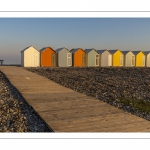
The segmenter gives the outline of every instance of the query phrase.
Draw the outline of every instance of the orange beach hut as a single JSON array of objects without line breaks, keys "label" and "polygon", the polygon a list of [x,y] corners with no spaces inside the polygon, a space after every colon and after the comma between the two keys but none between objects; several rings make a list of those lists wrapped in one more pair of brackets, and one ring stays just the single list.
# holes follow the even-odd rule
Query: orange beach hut
[{"label": "orange beach hut", "polygon": [[75,67],[81,67],[79,66],[83,67],[81,66],[87,66],[87,54],[86,53],[83,49],[79,48],[75,48],[77,49],[73,49],[70,51],[72,54],[72,65]]},{"label": "orange beach hut", "polygon": [[55,67],[56,65],[57,60],[56,57],[56,52],[50,47],[44,47],[44,48],[40,50],[40,55],[41,53],[40,57],[41,56],[40,58],[41,62],[40,60],[41,64],[41,67],[43,67],[46,66],[44,67],[48,66],[46,67],[51,66]]}]

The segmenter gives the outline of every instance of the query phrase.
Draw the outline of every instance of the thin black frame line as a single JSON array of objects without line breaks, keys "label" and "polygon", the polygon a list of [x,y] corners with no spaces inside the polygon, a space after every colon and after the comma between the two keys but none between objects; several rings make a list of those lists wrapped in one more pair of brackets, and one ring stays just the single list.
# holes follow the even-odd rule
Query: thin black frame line
[{"label": "thin black frame line", "polygon": [[0,138],[1,139],[57,139],[55,140],[60,139],[102,139],[106,140],[111,139],[118,139],[116,140],[121,139],[134,139],[132,140],[137,139],[150,139],[150,138]]},{"label": "thin black frame line", "polygon": [[133,12],[131,13],[136,12],[150,12],[150,11],[0,11],[1,12]]}]

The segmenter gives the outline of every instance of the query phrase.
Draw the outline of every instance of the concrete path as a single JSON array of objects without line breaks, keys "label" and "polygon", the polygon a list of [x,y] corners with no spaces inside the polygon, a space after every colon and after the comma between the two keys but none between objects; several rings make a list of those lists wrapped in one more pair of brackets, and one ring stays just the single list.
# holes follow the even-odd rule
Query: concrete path
[{"label": "concrete path", "polygon": [[46,78],[28,71],[27,71],[21,67],[13,66],[0,66],[0,70],[5,74],[10,81],[20,92],[29,104],[30,104],[55,132],[150,132],[150,122],[146,120],[125,112],[108,104],[101,101],[85,95],[64,87],[51,81]]}]

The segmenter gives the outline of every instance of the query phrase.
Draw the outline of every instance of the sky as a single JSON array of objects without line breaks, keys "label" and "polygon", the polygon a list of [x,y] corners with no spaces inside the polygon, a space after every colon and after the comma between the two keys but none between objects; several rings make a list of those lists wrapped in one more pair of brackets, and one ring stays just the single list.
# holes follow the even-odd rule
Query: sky
[{"label": "sky", "polygon": [[137,50],[150,51],[150,18],[0,18],[0,59],[4,59],[4,64],[21,64],[21,55],[20,51],[29,46],[32,45],[39,50],[46,46],[50,46],[55,50],[61,47],[67,47],[69,50],[73,48],[80,48],[84,49],[89,48],[94,48],[98,50],[103,49],[112,49],[129,50],[133,50],[131,51]]}]

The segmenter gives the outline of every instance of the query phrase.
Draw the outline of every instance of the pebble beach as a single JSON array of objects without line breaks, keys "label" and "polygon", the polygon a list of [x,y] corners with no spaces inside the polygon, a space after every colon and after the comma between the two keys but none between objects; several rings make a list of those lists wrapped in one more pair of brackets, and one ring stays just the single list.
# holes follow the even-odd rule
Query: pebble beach
[{"label": "pebble beach", "polygon": [[44,121],[26,101],[15,87],[12,85],[11,84],[5,75],[0,71],[0,132],[53,132],[51,129]]},{"label": "pebble beach", "polygon": [[41,67],[39,68],[24,68],[30,71],[36,73],[45,77],[61,85],[71,89],[78,92],[85,94],[88,96],[91,96],[97,99],[101,100],[127,112],[148,120],[150,120],[150,113],[146,112],[143,112],[143,111],[136,108],[131,105],[123,105],[125,104],[119,102],[118,99],[122,98],[126,98],[131,99],[135,101],[138,100],[143,101],[150,102],[150,68],[134,67],[130,68],[110,67],[103,68],[101,67],[79,67],[59,68]]}]

